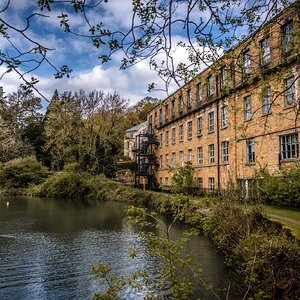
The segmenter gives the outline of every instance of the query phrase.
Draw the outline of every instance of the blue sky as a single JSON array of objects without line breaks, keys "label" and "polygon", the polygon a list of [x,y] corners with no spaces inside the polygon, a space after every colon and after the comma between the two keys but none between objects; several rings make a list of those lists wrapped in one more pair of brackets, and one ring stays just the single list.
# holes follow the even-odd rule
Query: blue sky
[{"label": "blue sky", "polygon": [[[51,99],[53,92],[57,87],[59,92],[74,91],[81,89],[88,91],[95,89],[111,92],[117,91],[124,99],[129,99],[132,104],[146,96],[156,97],[162,99],[167,97],[166,92],[158,91],[148,94],[147,89],[149,83],[156,82],[158,90],[164,88],[164,84],[158,77],[156,72],[149,69],[148,61],[142,61],[127,70],[119,70],[122,53],[118,52],[109,63],[102,65],[98,57],[102,54],[91,43],[90,39],[82,38],[64,32],[59,25],[59,19],[56,17],[67,10],[63,5],[54,6],[50,12],[45,9],[41,12],[37,7],[36,0],[10,0],[10,4],[7,10],[0,12],[0,18],[20,29],[26,27],[26,18],[33,13],[44,14],[35,16],[30,19],[30,25],[26,33],[31,38],[37,41],[44,46],[52,49],[47,56],[50,62],[58,68],[63,65],[68,65],[73,71],[70,78],[54,79],[54,71],[46,62],[28,74],[28,78],[32,76],[39,78],[39,82],[36,86],[47,99]],[[131,26],[132,0],[109,0],[105,3],[101,3],[97,8],[88,11],[88,18],[95,23],[103,22],[113,30],[126,30]],[[18,74],[12,72],[3,76],[0,83],[6,93],[15,92],[21,82]],[[72,11],[68,11],[71,28],[80,33],[86,33],[88,28],[86,23],[81,14],[77,14]],[[12,43],[21,49],[29,49],[29,45],[19,33],[8,31]],[[188,52],[182,48],[176,46],[172,51],[175,63],[188,62]],[[172,39],[174,45],[180,41],[187,42],[186,37],[180,32],[184,24],[178,23],[173,32]],[[0,35],[0,51],[10,54],[16,53],[6,39]],[[201,12],[197,11],[191,16],[196,22],[208,20],[210,13],[205,10]],[[187,6],[182,3],[174,13],[173,18],[179,18],[185,15]],[[29,70],[33,66],[29,63],[25,63],[20,67],[23,72]],[[236,13],[240,11],[242,7],[232,6],[231,10]],[[242,26],[237,34],[241,36],[247,32]],[[178,87],[171,83],[169,93],[173,92]],[[9,0],[1,0],[0,5],[1,10]],[[0,68],[0,76],[6,70],[3,64]],[[251,6],[251,1],[236,1],[236,3],[246,3]],[[86,3],[97,2],[97,0],[90,0]],[[221,48],[219,54],[223,53]]]},{"label": "blue sky", "polygon": [[[35,86],[50,100],[55,88],[61,92],[69,90],[75,91],[81,89],[88,91],[95,89],[99,89],[109,92],[117,91],[123,97],[134,103],[146,96],[152,96],[162,99],[166,97],[166,93],[162,92],[155,92],[151,93],[147,92],[147,87],[149,83],[154,82],[160,83],[155,72],[149,70],[147,61],[142,62],[127,70],[119,70],[121,53],[114,56],[113,60],[107,64],[101,64],[99,57],[99,50],[92,46],[90,40],[74,36],[64,32],[60,26],[57,17],[61,12],[60,7],[54,8],[50,13],[47,10],[39,11],[32,0],[11,0],[9,8],[5,12],[0,13],[0,17],[9,22],[18,28],[23,28],[26,24],[26,17],[35,12],[41,13],[48,17],[36,16],[30,19],[30,26],[27,32],[30,37],[40,42],[41,44],[54,50],[49,52],[48,57],[51,62],[56,66],[68,65],[73,71],[69,79],[65,78],[61,79],[55,79],[53,75],[55,71],[45,63],[28,75],[38,77],[39,83]],[[129,27],[131,19],[131,0],[111,0],[104,4],[96,10],[90,12],[90,18],[96,21],[100,20],[108,24],[113,29],[125,29]],[[21,82],[19,75],[12,72],[3,76],[0,84],[6,93],[14,92]],[[86,24],[81,15],[73,13],[69,14],[70,23],[74,29],[80,32],[85,32],[86,28]],[[13,33],[9,31],[11,37],[11,41],[21,49],[28,49],[28,45],[24,40],[20,34]],[[9,53],[14,53],[11,47],[6,40],[0,37],[0,49]],[[31,64],[23,64],[21,67],[22,71],[27,71]],[[5,66],[0,67],[1,75],[5,70]],[[2,0],[0,3],[0,10],[6,1]]]}]

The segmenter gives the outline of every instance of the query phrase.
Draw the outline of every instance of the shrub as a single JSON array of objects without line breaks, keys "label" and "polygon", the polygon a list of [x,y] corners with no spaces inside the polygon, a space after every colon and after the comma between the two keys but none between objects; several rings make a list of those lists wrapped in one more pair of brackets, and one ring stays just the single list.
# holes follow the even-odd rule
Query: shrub
[{"label": "shrub", "polygon": [[48,169],[45,167],[32,156],[29,157],[14,159],[6,163],[1,167],[0,176],[0,186],[4,188],[26,188],[32,184],[38,184],[42,182],[49,174]]},{"label": "shrub", "polygon": [[259,178],[259,193],[261,201],[266,204],[278,206],[283,207],[289,207],[300,208],[300,164],[296,163],[288,168],[281,169],[278,173],[272,175],[264,169],[260,170],[256,175],[256,178]]},{"label": "shrub", "polygon": [[61,173],[61,174],[49,177],[42,185],[39,192],[39,195],[42,196],[57,198],[84,198],[87,194],[89,192],[89,188],[87,183],[88,175],[83,173]]},{"label": "shrub", "polygon": [[263,233],[254,233],[240,243],[237,252],[241,260],[241,272],[246,278],[246,282],[258,290],[262,291],[272,299],[298,299],[300,288],[300,249],[296,242],[291,241],[283,236]]}]

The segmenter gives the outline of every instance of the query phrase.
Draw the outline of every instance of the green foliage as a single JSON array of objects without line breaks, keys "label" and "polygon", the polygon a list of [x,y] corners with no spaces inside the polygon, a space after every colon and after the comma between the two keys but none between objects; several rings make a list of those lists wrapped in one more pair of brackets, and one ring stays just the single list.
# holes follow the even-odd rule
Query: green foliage
[{"label": "green foliage", "polygon": [[[122,292],[127,286],[139,291],[144,285],[158,292],[158,296],[146,296],[146,299],[173,299],[177,300],[186,299],[190,299],[196,287],[195,283],[196,279],[199,283],[212,292],[216,299],[221,299],[213,290],[210,285],[205,282],[201,279],[201,268],[195,264],[190,254],[187,253],[186,248],[191,236],[197,235],[198,231],[194,229],[185,230],[181,238],[176,240],[171,239],[171,231],[174,224],[177,220],[182,220],[185,214],[187,207],[187,202],[182,199],[178,199],[177,201],[173,201],[173,217],[169,223],[165,223],[159,218],[155,212],[150,212],[146,209],[132,206],[128,206],[128,221],[132,224],[137,225],[144,229],[140,232],[140,236],[146,240],[148,246],[147,249],[148,254],[156,258],[161,262],[160,269],[155,279],[149,278],[146,271],[139,271],[127,277],[121,277],[119,278],[115,275],[110,275],[111,270],[101,263],[93,269],[94,274],[101,279],[100,283],[106,287],[105,291],[95,295],[94,299],[120,299]],[[133,258],[140,254],[134,249],[129,254]]]},{"label": "green foliage", "polygon": [[33,184],[38,184],[42,182],[48,175],[48,171],[41,163],[37,161],[35,157],[31,156],[30,157],[20,158],[12,160],[6,163],[1,167],[0,178],[0,186],[4,188],[25,188]]},{"label": "green foliage", "polygon": [[89,187],[87,182],[88,178],[88,175],[81,173],[62,173],[58,175],[54,175],[48,178],[41,186],[39,191],[39,195],[42,196],[57,198],[83,198],[87,195],[89,191]]},{"label": "green foliage", "polygon": [[119,170],[126,170],[135,171],[137,165],[135,161],[129,160],[125,161],[120,161],[116,162],[116,169]]},{"label": "green foliage", "polygon": [[76,162],[74,163],[70,163],[65,165],[63,170],[64,172],[75,173],[80,171],[80,164]]},{"label": "green foliage", "polygon": [[195,187],[194,176],[194,169],[191,163],[187,162],[184,166],[179,167],[171,171],[174,171],[174,174],[172,178],[172,188],[175,193],[191,194],[193,191],[193,187]]},{"label": "green foliage", "polygon": [[229,265],[233,265],[244,278],[250,291],[257,293],[252,299],[291,299],[296,299],[300,292],[299,275],[300,277],[300,247],[296,240],[289,239],[280,231],[280,227],[263,217],[261,209],[256,206],[249,208],[243,208],[240,204],[236,204],[226,200],[215,208],[213,216],[206,218],[203,224],[204,232],[213,239],[218,246],[226,253],[226,260]]},{"label": "green foliage", "polygon": [[300,288],[300,249],[298,244],[291,241],[286,238],[279,235],[270,235],[263,232],[249,234],[249,237],[242,241],[239,248],[237,249],[237,253],[240,257],[242,261],[241,269],[248,283],[255,286],[257,290],[261,290],[267,295],[271,295],[272,299],[298,299]]},{"label": "green foliage", "polygon": [[259,184],[258,186],[260,199],[263,203],[283,207],[289,207],[300,208],[300,163],[296,163],[286,168],[281,168],[279,172],[274,174],[270,174],[266,169],[262,169],[255,174],[255,178],[259,180]]}]

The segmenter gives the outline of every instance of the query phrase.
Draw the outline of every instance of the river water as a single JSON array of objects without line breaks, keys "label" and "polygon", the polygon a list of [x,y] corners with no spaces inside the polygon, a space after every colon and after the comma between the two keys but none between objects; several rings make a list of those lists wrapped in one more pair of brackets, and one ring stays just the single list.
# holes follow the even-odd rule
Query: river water
[{"label": "river water", "polygon": [[[155,277],[159,272],[159,263],[145,252],[147,246],[144,240],[138,236],[137,228],[127,224],[124,220],[125,210],[124,204],[115,202],[86,201],[80,202],[35,198],[13,197],[0,197],[0,300],[27,299],[91,299],[94,293],[101,288],[98,281],[91,273],[91,267],[100,261],[106,264],[110,264],[112,269],[119,275],[127,275],[136,270],[146,270]],[[194,251],[203,271],[203,279],[212,283],[215,291],[226,288],[232,277],[224,265],[223,258],[209,240],[201,236],[192,240],[190,248]],[[123,295],[124,299],[141,299],[152,292],[150,288],[141,293],[127,289]],[[216,299],[211,293],[200,287],[196,295],[202,299]],[[134,248],[140,250],[143,254],[134,259],[129,258],[128,252]],[[174,229],[174,235],[181,235],[182,227],[179,223]],[[232,289],[230,299],[239,299],[238,292]],[[218,292],[223,299],[224,293]]]}]

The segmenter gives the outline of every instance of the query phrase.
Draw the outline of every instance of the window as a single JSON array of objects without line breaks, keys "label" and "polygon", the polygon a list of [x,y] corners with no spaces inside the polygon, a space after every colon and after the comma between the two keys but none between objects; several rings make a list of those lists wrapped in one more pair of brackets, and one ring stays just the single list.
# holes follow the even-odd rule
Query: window
[{"label": "window", "polygon": [[203,188],[203,178],[197,178],[197,182],[198,190],[199,188],[202,192]]},{"label": "window", "polygon": [[156,128],[157,124],[157,112],[155,112],[154,117],[154,125]]},{"label": "window", "polygon": [[199,82],[197,85],[197,101],[198,103],[202,101],[202,84]]},{"label": "window", "polygon": [[209,96],[213,95],[213,77],[214,76],[210,75],[207,80],[207,95]]},{"label": "window", "polygon": [[162,109],[160,109],[159,113],[159,117],[160,127],[162,125],[163,121]]},{"label": "window", "polygon": [[169,155],[167,154],[165,154],[165,168],[169,168]]},{"label": "window", "polygon": [[165,185],[168,186],[169,184],[169,178],[167,176],[165,179]]},{"label": "window", "polygon": [[163,135],[164,134],[160,133],[160,147],[162,147],[163,143]]},{"label": "window", "polygon": [[224,102],[221,108],[221,124],[222,128],[226,128],[228,125],[228,106],[226,102]]},{"label": "window", "polygon": [[281,154],[281,158],[282,160],[286,160],[296,158],[300,157],[299,156],[299,148],[298,135],[296,132],[295,134],[291,134],[283,136],[280,137]]},{"label": "window", "polygon": [[180,125],[179,128],[179,141],[181,141],[181,143],[184,139],[184,132],[183,125]]},{"label": "window", "polygon": [[190,88],[187,93],[187,108],[188,110],[192,108],[192,93]]},{"label": "window", "polygon": [[176,142],[176,128],[172,128],[172,144],[175,144]]},{"label": "window", "polygon": [[176,166],[176,153],[172,153],[172,167],[175,168]]},{"label": "window", "polygon": [[160,186],[162,186],[162,177],[160,177],[159,182],[160,182]]},{"label": "window", "polygon": [[168,122],[169,116],[169,108],[168,104],[166,104],[165,109],[165,121]]},{"label": "window", "polygon": [[214,131],[214,111],[213,111],[209,113],[208,114],[208,131],[209,133]]},{"label": "window", "polygon": [[214,177],[209,177],[209,191],[210,193],[214,193],[215,189],[215,182]]},{"label": "window", "polygon": [[291,19],[290,21],[283,25],[282,30],[283,36],[282,40],[283,44],[283,52],[286,53],[287,53],[292,50],[293,46],[294,37],[293,32],[293,22]]},{"label": "window", "polygon": [[188,152],[188,160],[192,165],[193,161],[192,149],[189,149]]},{"label": "window", "polygon": [[254,143],[254,139],[249,139],[246,141],[247,145],[247,162],[248,164],[252,164],[255,163],[255,154]]},{"label": "window", "polygon": [[262,109],[263,114],[267,114],[271,112],[271,104],[272,106],[271,97],[271,91],[270,87],[266,87],[263,92],[263,96]]},{"label": "window", "polygon": [[176,118],[175,117],[175,100],[172,100],[171,107],[171,111],[172,119]]},{"label": "window", "polygon": [[198,138],[200,136],[202,136],[203,130],[203,126],[202,117],[198,117],[197,122],[197,134]]},{"label": "window", "polygon": [[181,94],[179,97],[178,106],[179,115],[180,114],[184,113],[183,112],[183,99]]},{"label": "window", "polygon": [[192,137],[192,121],[188,121],[187,126],[187,133],[188,139],[191,139]]},{"label": "window", "polygon": [[244,51],[242,55],[242,70],[243,74],[250,74],[251,72],[251,59],[250,50],[248,49]]},{"label": "window", "polygon": [[184,166],[184,155],[183,151],[180,151],[179,154],[179,160],[180,166]]},{"label": "window", "polygon": [[291,77],[285,80],[285,104],[288,106],[294,104],[296,100],[296,96],[295,81],[294,77]]},{"label": "window", "polygon": [[199,167],[201,165],[203,165],[203,147],[198,147],[198,163]]},{"label": "window", "polygon": [[161,170],[162,168],[163,162],[163,158],[161,154],[160,156],[159,166]]},{"label": "window", "polygon": [[222,162],[224,163],[228,163],[229,159],[229,141],[224,141],[221,143],[222,155]]},{"label": "window", "polygon": [[269,37],[266,37],[266,38],[260,41],[260,62],[262,66],[266,65],[266,64],[270,63],[270,58],[271,60],[270,53],[270,44]]},{"label": "window", "polygon": [[214,163],[215,159],[214,161],[214,144],[210,144],[208,147],[210,148],[208,150],[209,154],[209,163]]},{"label": "window", "polygon": [[221,90],[222,89],[226,86],[227,78],[227,73],[226,66],[222,66],[224,67],[221,67],[220,85]]},{"label": "window", "polygon": [[250,120],[252,117],[252,111],[251,96],[246,96],[244,99],[244,120]]},{"label": "window", "polygon": [[168,146],[169,142],[169,131],[167,130],[165,134],[165,146]]}]

